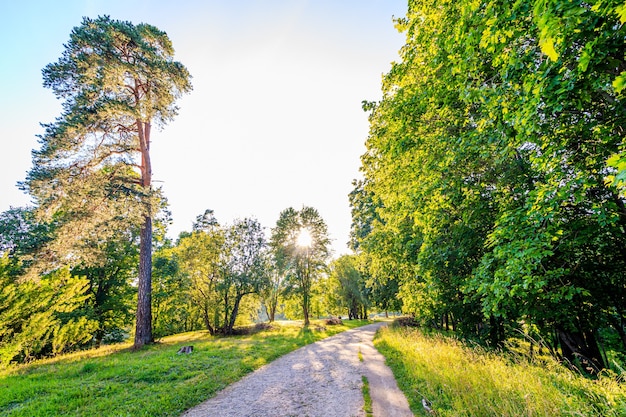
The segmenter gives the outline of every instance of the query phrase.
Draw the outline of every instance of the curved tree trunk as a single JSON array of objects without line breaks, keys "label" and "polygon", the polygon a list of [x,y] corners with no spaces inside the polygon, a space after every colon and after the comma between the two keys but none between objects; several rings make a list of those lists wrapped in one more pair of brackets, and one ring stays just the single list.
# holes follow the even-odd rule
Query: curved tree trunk
[{"label": "curved tree trunk", "polygon": [[211,335],[215,335],[215,330],[211,325],[209,317],[208,305],[207,307],[206,302],[203,308],[203,319],[205,327],[208,330]]},{"label": "curved tree trunk", "polygon": [[235,300],[235,302],[233,308],[231,312],[230,319],[228,323],[226,334],[232,334],[239,308],[240,304],[241,301],[244,295],[245,294],[238,294]]}]

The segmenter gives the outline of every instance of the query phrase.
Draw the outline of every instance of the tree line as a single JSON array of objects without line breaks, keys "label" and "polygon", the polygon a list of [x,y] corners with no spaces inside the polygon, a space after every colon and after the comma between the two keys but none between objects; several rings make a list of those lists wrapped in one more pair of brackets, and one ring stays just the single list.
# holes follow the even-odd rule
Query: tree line
[{"label": "tree line", "polygon": [[[269,239],[260,223],[254,218],[236,219],[230,224],[220,224],[210,209],[197,217],[190,231],[182,232],[174,242],[165,235],[167,220],[166,211],[155,218],[151,280],[151,333],[156,338],[187,331],[206,330],[212,335],[236,334],[237,326],[278,319],[303,319],[307,325],[312,317],[344,316],[350,318],[365,318],[370,305],[364,276],[358,272],[357,257],[348,254],[331,261],[330,242],[326,224],[315,208],[305,206],[300,210],[289,208],[282,211]],[[136,321],[136,308],[139,255],[140,225],[119,229],[98,246],[97,256],[91,257],[74,247],[66,248],[62,261],[52,264],[44,258],[51,246],[59,245],[56,224],[37,221],[36,207],[8,209],[0,215],[0,367],[76,350],[124,341],[132,334],[132,326]],[[306,241],[301,240],[303,232],[308,236]]]},{"label": "tree line", "polygon": [[362,161],[363,179],[355,182],[351,198],[353,214],[352,245],[358,251],[370,274],[382,284],[393,282],[405,309],[425,324],[455,331],[497,347],[510,337],[521,334],[593,372],[611,365],[607,350],[626,351],[626,208],[624,194],[624,131],[626,111],[623,98],[626,77],[625,38],[626,9],[621,1],[590,1],[522,0],[514,2],[461,0],[457,1],[409,0],[407,16],[396,20],[397,28],[407,36],[399,58],[383,79],[383,99],[362,104],[369,113],[370,131]]},{"label": "tree line", "polygon": [[[340,279],[330,266],[330,242],[326,224],[314,207],[283,210],[268,242],[263,228],[255,218],[239,219],[228,225],[219,224],[210,209],[198,217],[191,231],[182,233],[175,243],[166,238],[170,216],[162,189],[153,187],[150,148],[153,128],[162,128],[177,115],[176,100],[192,90],[191,76],[183,64],[174,60],[174,49],[166,33],[151,25],[115,20],[103,15],[95,19],[85,18],[72,32],[60,59],[42,69],[44,86],[50,88],[63,105],[62,114],[53,122],[43,125],[44,133],[39,136],[40,148],[33,151],[33,166],[19,187],[32,197],[33,207],[12,208],[0,214],[0,366],[125,339],[130,333],[136,350],[158,337],[182,331],[205,329],[212,334],[232,334],[236,325],[258,317],[259,306],[271,322],[279,314],[293,318],[302,317],[307,325],[311,316],[338,314],[347,304],[341,300],[362,287],[350,281],[363,278],[357,273]],[[355,301],[351,299],[349,316],[356,316]]]}]

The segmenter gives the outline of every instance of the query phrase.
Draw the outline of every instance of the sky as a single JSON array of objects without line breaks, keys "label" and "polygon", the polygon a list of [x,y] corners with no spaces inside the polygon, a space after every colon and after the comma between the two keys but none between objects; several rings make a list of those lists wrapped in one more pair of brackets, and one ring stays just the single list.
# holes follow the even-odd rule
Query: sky
[{"label": "sky", "polygon": [[162,187],[174,219],[168,234],[174,238],[182,231],[189,231],[196,216],[211,208],[220,223],[227,224],[238,218],[255,217],[269,234],[284,208],[315,207],[327,224],[335,255],[347,253],[351,218],[348,197],[354,179],[360,177],[359,168],[369,127],[361,101],[380,100],[382,75],[390,70],[405,39],[394,27],[393,19],[406,15],[406,0],[57,0],[0,1],[0,211],[30,204],[30,197],[16,187],[32,166],[31,150],[39,148],[36,135],[43,133],[40,123],[49,123],[61,114],[61,101],[42,85],[41,69],[60,58],[72,28],[80,24],[84,16],[110,15],[114,19],[154,25],[168,34],[175,49],[175,59],[185,65],[192,75],[193,91],[179,100],[180,114],[162,130],[153,132],[151,149],[154,185]]}]

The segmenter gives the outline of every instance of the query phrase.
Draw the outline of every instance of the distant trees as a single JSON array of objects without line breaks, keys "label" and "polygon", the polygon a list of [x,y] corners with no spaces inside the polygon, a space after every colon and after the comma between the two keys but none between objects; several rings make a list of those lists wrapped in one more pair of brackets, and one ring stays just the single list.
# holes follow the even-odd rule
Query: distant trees
[{"label": "distant trees", "polygon": [[[162,212],[155,220],[153,274],[152,325],[155,337],[205,328],[212,334],[232,334],[237,326],[259,317],[259,306],[264,303],[271,321],[278,310],[292,318],[328,315],[338,307],[338,297],[345,297],[341,308],[350,308],[354,316],[366,314],[364,309],[353,305],[351,297],[363,287],[363,280],[349,268],[328,277],[329,240],[325,223],[315,209],[305,206],[300,212],[289,208],[283,212],[272,235],[272,246],[268,245],[263,228],[255,218],[238,219],[227,225],[220,224],[210,209],[197,217],[191,231],[182,233],[174,244],[163,236],[168,216],[164,200],[161,200]],[[100,240],[95,234],[73,241],[65,249],[58,241],[58,228],[68,227],[69,222],[39,223],[34,209],[13,208],[0,215],[0,366],[121,340],[128,334],[133,315],[133,302],[136,292],[138,228],[132,225]],[[64,263],[61,255],[71,252],[76,257]],[[39,275],[30,277],[34,270]]]},{"label": "distant trees", "polygon": [[[159,251],[155,263],[155,288],[157,320],[154,326],[159,330],[159,334],[179,331],[197,329],[200,324],[212,334],[231,334],[239,316],[244,298],[249,295],[259,295],[266,291],[269,284],[268,272],[265,265],[267,248],[262,227],[256,219],[247,219],[235,220],[231,225],[221,226],[213,216],[212,211],[208,210],[204,215],[198,217],[191,233],[183,233],[176,245]],[[179,317],[178,326],[170,321],[172,315]]]},{"label": "distant trees", "polygon": [[226,276],[224,304],[225,308],[225,334],[231,334],[240,310],[241,302],[244,296],[254,294],[260,294],[269,285],[267,266],[265,262],[266,256],[266,242],[263,230],[259,222],[253,219],[244,219],[235,221],[226,231]]},{"label": "distant trees", "polygon": [[339,284],[336,288],[339,303],[341,307],[347,311],[347,315],[350,320],[355,319],[367,319],[367,310],[370,306],[368,294],[369,294],[365,279],[358,268],[358,257],[354,255],[344,255],[331,262],[330,267],[330,279],[334,280]]},{"label": "distant trees", "polygon": [[330,253],[330,240],[328,236],[327,226],[317,210],[311,207],[303,207],[300,211],[290,208],[283,210],[280,214],[277,222],[271,233],[270,244],[276,265],[285,275],[286,292],[299,296],[305,326],[310,323],[311,302],[314,283],[326,269]]},{"label": "distant trees", "polygon": [[151,324],[151,299],[152,221],[158,206],[152,186],[152,171],[150,155],[152,125],[163,126],[177,114],[175,100],[191,89],[189,73],[183,65],[173,60],[173,48],[166,34],[153,26],[113,20],[107,16],[94,19],[85,18],[80,26],[74,28],[60,60],[43,69],[44,85],[52,89],[57,97],[64,100],[62,115],[55,122],[45,125],[45,133],[40,137],[41,149],[34,152],[33,166],[23,186],[37,201],[39,214],[48,219],[54,219],[57,226],[55,251],[62,256],[72,250],[67,247],[81,246],[81,261],[89,262],[107,257],[102,251],[109,246],[101,243],[133,225],[139,229],[138,301],[136,315],[135,349],[152,341]]},{"label": "distant trees", "polygon": [[534,327],[569,359],[596,370],[607,365],[599,345],[599,329],[609,329],[624,336],[624,315],[626,254],[622,249],[626,240],[626,204],[619,180],[624,177],[619,155],[623,155],[625,112],[623,97],[626,62],[624,58],[624,4],[616,1],[588,3],[534,0],[505,3],[490,1],[435,2],[428,0],[412,0],[406,18],[398,19],[398,27],[407,34],[407,42],[383,83],[383,100],[363,105],[370,112],[370,132],[363,160],[364,181],[356,185],[353,204],[359,250],[367,255],[372,276],[382,278],[378,272],[391,265],[399,281],[399,295],[407,308],[429,323],[442,324],[496,345],[524,323]]}]

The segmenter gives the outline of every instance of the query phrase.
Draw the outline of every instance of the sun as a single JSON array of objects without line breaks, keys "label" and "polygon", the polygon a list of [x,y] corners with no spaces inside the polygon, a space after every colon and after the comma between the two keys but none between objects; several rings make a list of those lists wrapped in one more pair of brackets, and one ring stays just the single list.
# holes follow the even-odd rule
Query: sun
[{"label": "sun", "polygon": [[306,228],[302,228],[299,232],[296,242],[298,246],[303,247],[310,247],[312,243],[313,239],[311,234],[309,230]]}]

